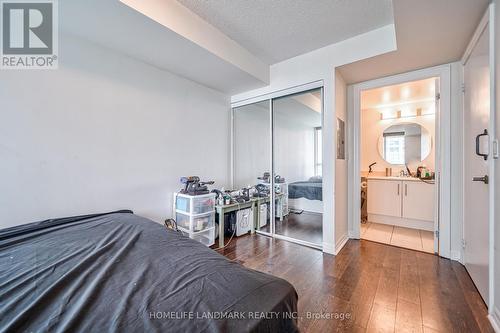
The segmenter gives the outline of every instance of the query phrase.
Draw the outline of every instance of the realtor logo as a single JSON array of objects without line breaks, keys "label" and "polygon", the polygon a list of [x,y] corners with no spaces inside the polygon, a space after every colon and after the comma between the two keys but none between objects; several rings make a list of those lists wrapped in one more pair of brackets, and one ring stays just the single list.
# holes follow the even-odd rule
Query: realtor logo
[{"label": "realtor logo", "polygon": [[1,1],[1,57],[1,69],[56,69],[58,64],[57,49],[58,51],[57,2],[54,0],[35,0],[27,1],[12,0],[8,1]]}]

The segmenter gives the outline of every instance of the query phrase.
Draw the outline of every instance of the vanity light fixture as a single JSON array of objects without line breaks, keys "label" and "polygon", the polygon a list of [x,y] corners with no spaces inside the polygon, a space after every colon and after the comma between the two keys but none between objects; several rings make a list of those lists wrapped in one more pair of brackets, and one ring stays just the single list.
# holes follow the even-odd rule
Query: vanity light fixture
[{"label": "vanity light fixture", "polygon": [[[380,117],[381,115],[381,120],[397,119],[404,118],[412,118],[420,116],[422,116],[422,108],[417,108],[414,113],[409,112],[405,112],[404,115],[401,110],[394,112],[388,113],[390,112],[381,112]],[[427,113],[424,115],[435,114],[433,113]]]}]

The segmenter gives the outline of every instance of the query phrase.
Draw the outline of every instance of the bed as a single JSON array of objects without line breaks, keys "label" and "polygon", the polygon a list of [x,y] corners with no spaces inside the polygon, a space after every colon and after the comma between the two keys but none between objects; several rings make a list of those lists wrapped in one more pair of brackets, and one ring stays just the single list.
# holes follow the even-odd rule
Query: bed
[{"label": "bed", "polygon": [[323,212],[322,194],[322,179],[319,177],[313,177],[306,181],[301,181],[290,183],[288,187],[289,204],[290,208],[297,210],[301,210],[310,212],[321,213]]},{"label": "bed", "polygon": [[111,213],[42,221],[0,230],[0,328],[0,332],[44,331],[93,332],[249,332],[296,332],[297,292],[287,281],[256,271],[247,269],[199,243],[148,219],[136,216],[130,210]]}]

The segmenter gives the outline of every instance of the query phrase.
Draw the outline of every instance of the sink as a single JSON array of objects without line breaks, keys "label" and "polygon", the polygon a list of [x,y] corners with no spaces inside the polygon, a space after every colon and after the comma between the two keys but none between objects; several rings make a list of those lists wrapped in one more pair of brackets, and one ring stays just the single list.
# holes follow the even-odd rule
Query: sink
[{"label": "sink", "polygon": [[[409,176],[368,176],[367,179],[389,180],[402,181],[422,181],[418,178]],[[427,182],[434,182],[434,180],[427,180]]]}]

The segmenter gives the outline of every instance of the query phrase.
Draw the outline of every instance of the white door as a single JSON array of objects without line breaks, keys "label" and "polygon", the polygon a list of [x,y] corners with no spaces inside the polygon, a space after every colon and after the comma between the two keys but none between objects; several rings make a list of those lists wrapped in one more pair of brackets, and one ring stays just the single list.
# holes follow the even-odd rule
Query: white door
[{"label": "white door", "polygon": [[405,181],[403,184],[403,209],[402,215],[404,218],[428,221],[434,221],[435,207],[435,184],[425,183],[426,182]]},{"label": "white door", "polygon": [[367,196],[368,196],[367,203],[367,210],[368,214],[386,215],[387,216],[401,217],[401,201],[402,183],[401,181],[385,180],[378,180],[368,179]]},{"label": "white door", "polygon": [[484,300],[488,305],[489,259],[489,185],[480,178],[488,175],[488,157],[478,155],[488,153],[488,135],[482,135],[489,127],[490,113],[489,28],[488,25],[481,35],[464,67],[464,81],[465,85],[464,100],[464,155],[465,159],[464,168],[464,238],[465,242],[464,257],[465,266]]}]

